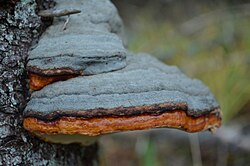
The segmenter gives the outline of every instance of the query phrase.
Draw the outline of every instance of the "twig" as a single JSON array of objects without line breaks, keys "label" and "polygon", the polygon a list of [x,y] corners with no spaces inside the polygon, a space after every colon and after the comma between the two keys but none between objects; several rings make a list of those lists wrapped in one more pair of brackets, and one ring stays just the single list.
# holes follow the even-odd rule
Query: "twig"
[{"label": "twig", "polygon": [[55,9],[51,10],[41,10],[38,14],[39,16],[44,17],[53,17],[68,16],[74,14],[80,13],[81,11],[82,10],[74,9]]},{"label": "twig", "polygon": [[52,17],[68,16],[68,17],[65,22],[62,29],[65,30],[66,30],[66,27],[69,22],[70,17],[69,16],[73,14],[76,14],[81,12],[81,10],[73,9],[55,9],[53,10],[41,10],[38,14],[39,16],[44,17],[50,17],[54,18]]},{"label": "twig", "polygon": [[199,138],[197,134],[196,133],[194,134],[189,134],[189,139],[191,150],[193,165],[194,166],[202,166],[201,152],[200,149]]},{"label": "twig", "polygon": [[65,22],[62,29],[65,30],[66,30],[66,27],[69,21],[69,17],[70,18],[68,14],[68,17]]}]

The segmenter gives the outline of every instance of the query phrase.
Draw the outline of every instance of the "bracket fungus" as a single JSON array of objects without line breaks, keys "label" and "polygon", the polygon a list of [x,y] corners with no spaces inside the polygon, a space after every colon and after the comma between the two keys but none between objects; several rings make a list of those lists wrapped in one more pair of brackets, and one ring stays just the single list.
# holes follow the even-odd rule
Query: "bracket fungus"
[{"label": "bracket fungus", "polygon": [[[46,16],[55,16],[53,23],[46,31],[35,48],[30,51],[27,66],[30,81],[31,97],[24,111],[24,128],[45,140],[60,143],[67,143],[78,142],[86,145],[91,143],[100,135],[122,131],[139,130],[162,127],[176,128],[189,132],[196,132],[204,130],[213,130],[221,126],[221,112],[218,104],[208,88],[199,81],[186,76],[175,67],[165,65],[150,55],[142,54],[134,55],[125,49],[119,35],[122,30],[122,23],[116,9],[110,1],[89,0],[79,1],[58,0],[54,14],[47,11]],[[59,17],[66,14],[61,11],[72,14],[69,18]],[[66,9],[78,7],[76,11]]]},{"label": "bracket fungus", "polygon": [[[122,23],[116,9],[110,1],[87,0],[83,1],[76,1],[58,0],[55,11],[66,11],[69,13],[75,10],[67,10],[67,8],[77,8],[80,13],[75,13],[71,16],[69,21],[67,16],[65,17],[55,17],[53,23],[45,32],[34,49],[30,51],[28,59],[27,68],[30,80],[30,90],[38,90],[49,84],[60,80],[64,80],[81,75],[91,75],[118,70],[126,66],[126,50],[124,49],[122,41],[118,35],[122,32]],[[49,14],[47,10],[47,15],[51,15],[59,16],[58,12]],[[65,27],[65,22],[67,22],[67,27]]]},{"label": "bracket fungus", "polygon": [[[78,77],[65,81],[54,83],[45,87],[41,90],[33,93],[24,112],[24,127],[31,132],[49,141],[56,142],[52,136],[65,135],[72,136],[75,142],[81,142],[81,136],[97,136],[110,133],[133,130],[140,130],[161,127],[177,128],[189,132],[196,132],[204,130],[212,130],[218,128],[221,124],[221,112],[218,104],[207,87],[197,80],[191,79],[186,76],[175,67],[165,65],[149,55],[141,54],[137,55],[127,55],[127,66],[121,70],[84,77]],[[75,139],[75,136],[80,139]]]}]

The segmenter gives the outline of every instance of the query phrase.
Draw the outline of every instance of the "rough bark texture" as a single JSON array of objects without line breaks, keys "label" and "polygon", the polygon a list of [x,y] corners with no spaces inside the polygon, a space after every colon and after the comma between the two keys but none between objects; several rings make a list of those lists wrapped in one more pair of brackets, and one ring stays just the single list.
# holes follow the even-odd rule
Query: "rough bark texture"
[{"label": "rough bark texture", "polygon": [[27,133],[22,126],[22,112],[26,104],[28,96],[25,69],[27,54],[29,48],[37,39],[43,29],[43,25],[40,19],[36,14],[38,7],[46,8],[51,7],[52,3],[48,1],[38,2],[34,0],[24,0],[18,1],[13,0],[9,1],[0,1],[0,165],[93,165],[97,164],[97,144],[87,147],[81,147],[76,144],[72,145],[62,145],[46,143],[35,138]]}]

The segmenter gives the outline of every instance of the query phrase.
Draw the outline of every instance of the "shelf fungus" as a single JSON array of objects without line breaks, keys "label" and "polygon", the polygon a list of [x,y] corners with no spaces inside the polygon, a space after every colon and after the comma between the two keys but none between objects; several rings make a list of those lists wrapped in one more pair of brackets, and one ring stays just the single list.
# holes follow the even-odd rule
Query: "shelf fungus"
[{"label": "shelf fungus", "polygon": [[[58,0],[54,10],[51,10],[44,12],[43,16],[57,16],[53,21],[53,23],[44,33],[35,48],[30,51],[27,65],[27,69],[30,80],[30,88],[32,91],[41,89],[48,84],[58,81],[64,80],[81,75],[91,75],[108,72],[121,69],[126,66],[126,51],[119,36],[122,30],[122,22],[113,4],[109,1],[90,0],[80,1],[75,0],[71,1],[63,0]],[[75,13],[69,17],[63,15],[65,15],[70,13]],[[72,9],[77,8],[77,11]]]},{"label": "shelf fungus", "polygon": [[84,77],[80,76],[69,80],[54,83],[43,88],[42,90],[34,92],[24,111],[24,127],[31,132],[46,140],[54,142],[60,142],[58,136],[66,136],[59,138],[72,137],[73,142],[81,142],[81,137],[93,138],[104,134],[125,131],[164,127],[180,129],[189,132],[196,132],[206,130],[213,130],[217,128],[221,125],[221,112],[218,104],[208,88],[202,84],[199,80],[191,79],[186,76],[175,67],[165,65],[149,55],[142,54],[127,56],[127,66],[120,70]]},{"label": "shelf fungus", "polygon": [[27,69],[29,74],[30,82],[30,90],[38,90],[47,85],[51,83],[59,80],[63,80],[81,75],[90,75],[117,70],[125,67],[126,63],[126,51],[123,47],[121,40],[116,36],[112,34],[97,34],[93,35],[89,34],[90,35],[66,35],[55,38],[44,38],[40,40],[36,48],[30,52],[29,56],[29,60],[27,65]]}]

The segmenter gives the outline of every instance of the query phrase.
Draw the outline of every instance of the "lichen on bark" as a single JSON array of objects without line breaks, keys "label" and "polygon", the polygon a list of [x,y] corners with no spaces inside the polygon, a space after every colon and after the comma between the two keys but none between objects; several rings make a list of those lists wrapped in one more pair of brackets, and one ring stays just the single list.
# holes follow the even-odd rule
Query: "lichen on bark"
[{"label": "lichen on bark", "polygon": [[78,145],[64,145],[52,144],[39,140],[26,132],[22,126],[22,112],[26,104],[28,97],[28,91],[26,79],[26,73],[25,69],[28,50],[33,44],[37,42],[39,36],[44,29],[44,25],[40,18],[36,13],[39,9],[51,7],[52,1],[48,0],[41,1],[29,0],[22,0],[20,1],[13,0],[9,1],[0,1],[0,165],[84,165],[95,165],[97,162],[96,151],[97,153],[97,144],[87,147],[81,147]]}]

